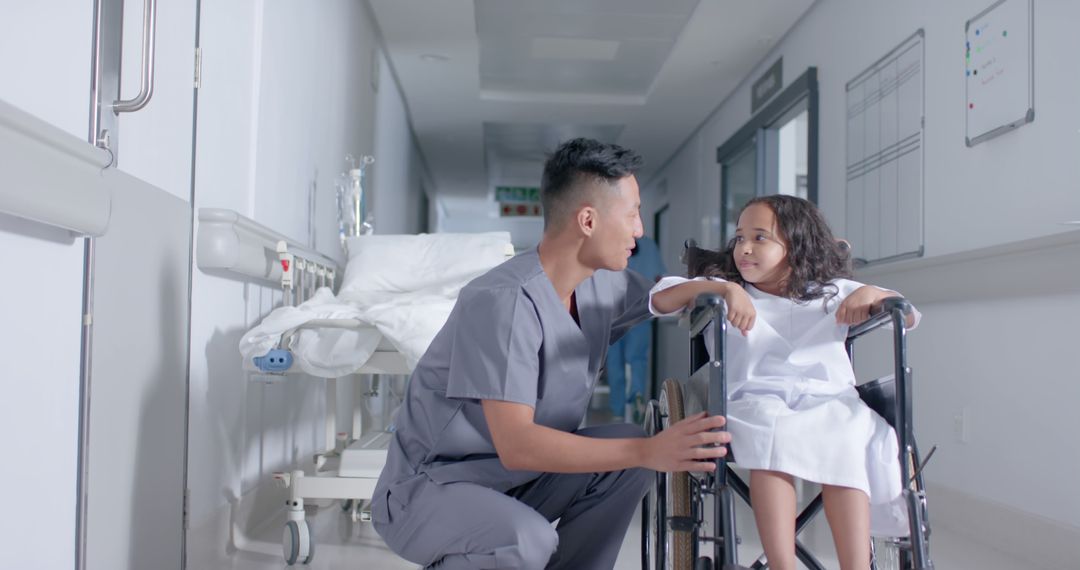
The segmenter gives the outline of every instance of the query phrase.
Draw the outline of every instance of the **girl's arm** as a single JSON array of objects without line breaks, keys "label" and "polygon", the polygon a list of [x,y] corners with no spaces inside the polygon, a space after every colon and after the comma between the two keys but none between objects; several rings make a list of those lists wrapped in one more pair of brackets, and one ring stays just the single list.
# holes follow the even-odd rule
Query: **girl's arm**
[{"label": "girl's arm", "polygon": [[[864,321],[881,308],[881,304],[884,299],[901,296],[899,293],[869,285],[863,285],[847,296],[838,308],[836,317],[838,324],[854,325]],[[905,316],[907,328],[912,329],[917,322],[915,311]]]},{"label": "girl's arm", "polygon": [[748,294],[740,285],[729,282],[704,279],[694,280],[686,280],[668,277],[660,281],[653,289],[650,296],[651,307],[655,313],[663,315],[677,312],[690,305],[699,294],[712,293],[720,295],[726,302],[728,320],[745,335],[752,329],[756,316],[756,311]]}]

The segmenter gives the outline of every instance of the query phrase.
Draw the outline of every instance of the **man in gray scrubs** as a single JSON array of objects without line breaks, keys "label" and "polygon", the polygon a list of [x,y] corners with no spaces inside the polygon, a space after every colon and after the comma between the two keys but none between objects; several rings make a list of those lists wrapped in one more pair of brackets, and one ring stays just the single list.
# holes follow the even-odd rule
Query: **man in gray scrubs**
[{"label": "man in gray scrubs", "polygon": [[728,433],[709,431],[723,425],[723,418],[695,415],[648,439],[637,425],[622,424],[580,429],[607,347],[635,324],[649,316],[648,293],[651,284],[625,269],[636,238],[642,235],[639,192],[634,174],[642,159],[627,148],[577,138],[561,145],[546,163],[541,186],[545,226],[541,243],[469,283],[461,292],[453,312],[416,367],[396,421],[396,432],[372,501],[373,526],[397,554],[430,568],[531,569],[554,568],[591,569],[612,568],[632,517],[652,479],[652,471],[709,471],[725,448],[702,445],[728,443]]}]

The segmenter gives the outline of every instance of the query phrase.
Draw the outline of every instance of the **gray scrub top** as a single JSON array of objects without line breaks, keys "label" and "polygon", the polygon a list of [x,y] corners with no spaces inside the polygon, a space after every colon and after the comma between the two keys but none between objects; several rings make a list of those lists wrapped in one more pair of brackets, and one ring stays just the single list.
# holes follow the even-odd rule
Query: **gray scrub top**
[{"label": "gray scrub top", "polygon": [[387,524],[387,493],[405,505],[428,479],[437,483],[471,482],[503,492],[539,477],[539,472],[506,470],[499,460],[479,401],[485,399],[515,402],[533,406],[535,423],[568,432],[576,431],[583,419],[608,347],[634,325],[650,316],[647,297],[651,284],[635,272],[598,270],[575,289],[579,326],[561,301],[541,265],[535,248],[511,259],[464,286],[447,321],[416,366],[395,422],[396,430],[372,502],[373,521]]}]

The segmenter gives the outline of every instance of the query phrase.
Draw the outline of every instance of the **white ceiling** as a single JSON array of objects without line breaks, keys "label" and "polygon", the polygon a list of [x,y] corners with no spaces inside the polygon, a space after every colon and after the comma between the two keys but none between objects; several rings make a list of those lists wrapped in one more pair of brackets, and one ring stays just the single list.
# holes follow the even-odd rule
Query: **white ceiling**
[{"label": "white ceiling", "polygon": [[714,110],[814,2],[807,0],[370,0],[390,61],[400,81],[417,138],[434,177],[440,197],[452,199],[487,198],[494,183],[539,183],[542,160],[560,141],[586,135],[631,147],[646,157],[646,167],[638,176],[647,181],[701,122]]}]

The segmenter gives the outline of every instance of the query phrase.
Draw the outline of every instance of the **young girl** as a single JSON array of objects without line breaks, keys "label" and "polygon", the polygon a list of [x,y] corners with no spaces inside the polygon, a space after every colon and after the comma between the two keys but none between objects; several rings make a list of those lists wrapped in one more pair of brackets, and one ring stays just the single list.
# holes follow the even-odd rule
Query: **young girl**
[{"label": "young girl", "polygon": [[[736,234],[729,247],[691,274],[705,275],[692,281],[678,277],[666,277],[653,288],[651,303],[656,314],[678,312],[700,293],[719,293],[726,301],[729,321],[728,354],[729,401],[727,422],[733,438],[730,446],[737,464],[750,469],[751,498],[758,529],[771,569],[795,569],[795,477],[822,484],[824,505],[842,570],[865,570],[870,560],[870,533],[902,537],[907,534],[906,512],[902,499],[896,435],[891,427],[861,401],[856,391],[854,373],[844,348],[848,326],[866,320],[884,299],[899,293],[850,281],[849,255],[832,234],[820,211],[810,201],[778,195],[752,199],[740,214]],[[918,312],[908,317],[908,328],[917,325]]]}]

